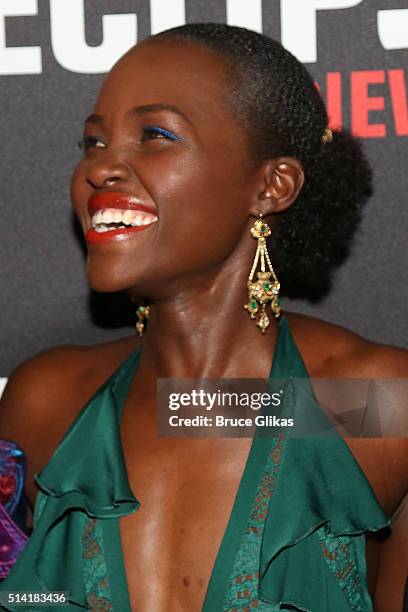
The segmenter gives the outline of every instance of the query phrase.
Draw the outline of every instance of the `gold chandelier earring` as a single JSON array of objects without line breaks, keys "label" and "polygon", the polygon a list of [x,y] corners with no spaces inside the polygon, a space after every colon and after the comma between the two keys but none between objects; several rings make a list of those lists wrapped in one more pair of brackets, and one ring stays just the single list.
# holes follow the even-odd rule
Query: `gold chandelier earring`
[{"label": "gold chandelier earring", "polygon": [[[259,217],[255,222],[251,229],[251,234],[258,242],[255,256],[247,284],[249,301],[244,307],[250,315],[251,319],[256,319],[259,312],[259,317],[256,324],[264,334],[271,323],[266,312],[266,307],[269,302],[271,303],[271,311],[277,319],[280,315],[280,309],[279,294],[280,284],[273,269],[267,249],[266,244],[266,238],[271,234],[271,230],[269,226],[262,217],[262,212]],[[257,272],[257,281],[253,281],[259,262],[261,270]],[[269,269],[267,272],[265,262]]]}]

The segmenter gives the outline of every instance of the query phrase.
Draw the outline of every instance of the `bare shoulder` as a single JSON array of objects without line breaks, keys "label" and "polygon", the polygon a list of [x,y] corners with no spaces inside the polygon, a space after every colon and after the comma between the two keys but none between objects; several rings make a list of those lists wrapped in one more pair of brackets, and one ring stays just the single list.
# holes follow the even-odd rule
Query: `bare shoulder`
[{"label": "bare shoulder", "polygon": [[29,499],[33,499],[35,488],[33,481],[33,475],[42,469],[50,457],[78,412],[99,387],[136,348],[139,339],[132,337],[124,338],[93,346],[62,346],[53,348],[38,354],[26,360],[15,369],[9,379],[0,402],[0,438],[14,440],[26,453],[28,466],[27,485]]},{"label": "bare shoulder", "polygon": [[352,331],[338,325],[312,317],[299,314],[289,313],[287,317],[290,323],[294,337],[311,376],[333,378],[337,377],[352,378],[408,378],[408,351],[401,348],[373,342]]}]

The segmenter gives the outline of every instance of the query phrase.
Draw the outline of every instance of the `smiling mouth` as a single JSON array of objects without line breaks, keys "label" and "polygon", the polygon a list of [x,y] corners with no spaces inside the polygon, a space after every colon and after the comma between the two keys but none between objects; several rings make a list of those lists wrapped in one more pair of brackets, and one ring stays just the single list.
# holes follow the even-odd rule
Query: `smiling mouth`
[{"label": "smiling mouth", "polygon": [[130,209],[121,210],[117,208],[103,208],[94,213],[91,219],[92,229],[98,233],[111,232],[116,230],[143,229],[149,225],[156,222],[158,218],[156,215],[140,210],[128,210]]},{"label": "smiling mouth", "polygon": [[158,217],[155,210],[147,206],[134,196],[125,193],[108,191],[102,193],[94,194],[89,198],[87,207],[91,222],[91,226],[86,233],[86,242],[93,244],[98,244],[126,240],[138,232],[145,230],[150,227],[158,221]]}]

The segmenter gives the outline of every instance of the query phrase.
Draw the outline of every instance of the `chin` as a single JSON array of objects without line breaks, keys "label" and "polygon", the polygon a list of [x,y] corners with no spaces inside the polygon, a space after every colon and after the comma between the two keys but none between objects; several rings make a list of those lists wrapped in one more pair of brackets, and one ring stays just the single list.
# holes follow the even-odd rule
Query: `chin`
[{"label": "chin", "polygon": [[149,296],[155,293],[155,286],[157,286],[156,275],[147,272],[143,273],[140,269],[135,273],[134,266],[112,265],[108,265],[108,261],[102,266],[98,263],[92,261],[92,259],[88,259],[86,269],[86,275],[90,288],[97,292],[106,293],[123,292],[131,289],[140,295]]},{"label": "chin", "polygon": [[113,293],[118,292],[124,290],[123,284],[113,282],[105,277],[99,277],[95,278],[88,275],[88,281],[89,287],[93,290],[97,292],[104,293]]},{"label": "chin", "polygon": [[98,292],[106,293],[123,291],[131,287],[136,284],[135,279],[131,279],[128,275],[125,276],[120,274],[116,271],[111,269],[103,269],[99,266],[92,266],[88,261],[86,272],[87,279],[90,288]]}]

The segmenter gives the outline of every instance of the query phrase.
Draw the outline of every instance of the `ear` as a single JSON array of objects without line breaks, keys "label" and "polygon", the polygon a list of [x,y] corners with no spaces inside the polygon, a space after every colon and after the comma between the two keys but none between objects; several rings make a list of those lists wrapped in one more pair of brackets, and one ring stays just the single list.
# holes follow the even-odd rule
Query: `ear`
[{"label": "ear", "polygon": [[258,188],[258,192],[255,196],[255,200],[251,209],[251,214],[258,216],[260,212],[265,216],[269,214],[280,212],[287,209],[295,202],[304,183],[305,176],[302,164],[298,159],[290,157],[280,157],[264,163],[260,170]]}]

